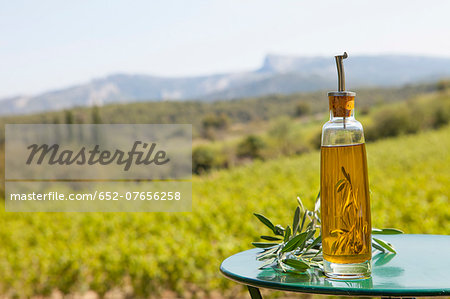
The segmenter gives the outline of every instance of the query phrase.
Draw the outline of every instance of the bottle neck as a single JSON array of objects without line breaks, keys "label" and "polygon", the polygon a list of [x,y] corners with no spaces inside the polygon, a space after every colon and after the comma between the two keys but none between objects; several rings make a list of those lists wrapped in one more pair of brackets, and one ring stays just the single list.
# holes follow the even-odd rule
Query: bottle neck
[{"label": "bottle neck", "polygon": [[333,122],[343,122],[345,118],[346,121],[350,121],[355,119],[354,114],[354,109],[350,110],[350,113],[345,115],[349,115],[348,116],[344,116],[340,115],[341,116],[335,115],[335,114],[332,108],[329,110],[330,114],[330,121]]},{"label": "bottle neck", "polygon": [[364,142],[363,126],[354,118],[354,105],[355,93],[351,92],[331,92],[328,94],[329,100],[330,121],[324,124],[322,131],[322,135],[321,146],[338,146],[359,144]]}]

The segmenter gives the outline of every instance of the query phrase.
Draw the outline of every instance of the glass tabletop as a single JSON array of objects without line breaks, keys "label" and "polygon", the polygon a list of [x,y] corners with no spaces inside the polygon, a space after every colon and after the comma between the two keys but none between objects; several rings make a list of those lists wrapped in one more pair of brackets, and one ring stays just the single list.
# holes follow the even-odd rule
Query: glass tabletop
[{"label": "glass tabletop", "polygon": [[256,261],[256,256],[262,249],[253,249],[238,253],[224,260],[221,265],[220,270],[227,277],[238,282],[251,286],[308,293],[361,296],[450,296],[450,236],[436,235],[405,235],[387,235],[378,237],[389,242],[396,248],[397,254],[374,252],[372,259],[372,277],[364,280],[332,280],[327,278],[319,271],[315,269],[309,269],[307,273],[300,275],[282,273],[271,268],[259,270],[260,266],[265,262]]}]

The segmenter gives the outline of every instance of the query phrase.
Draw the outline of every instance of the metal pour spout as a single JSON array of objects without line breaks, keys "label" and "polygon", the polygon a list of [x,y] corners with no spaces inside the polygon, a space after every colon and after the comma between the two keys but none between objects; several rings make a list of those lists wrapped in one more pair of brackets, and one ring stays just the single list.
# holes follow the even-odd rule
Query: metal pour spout
[{"label": "metal pour spout", "polygon": [[345,54],[335,56],[336,63],[338,75],[338,91],[345,91],[345,76],[343,64],[343,59],[346,59],[348,56],[346,52],[343,53]]}]

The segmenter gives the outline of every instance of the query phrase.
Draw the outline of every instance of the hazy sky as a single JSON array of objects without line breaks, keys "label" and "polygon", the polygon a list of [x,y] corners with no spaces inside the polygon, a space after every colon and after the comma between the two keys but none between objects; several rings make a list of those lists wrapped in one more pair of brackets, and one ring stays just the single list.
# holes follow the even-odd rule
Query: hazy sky
[{"label": "hazy sky", "polygon": [[442,56],[450,57],[450,1],[427,0],[423,1],[402,0],[352,1],[337,0],[323,1],[279,0],[223,0],[95,1],[22,1],[0,0],[0,97],[18,94],[32,94],[55,88],[86,82],[93,78],[119,72],[128,73],[140,73],[169,76],[194,75],[255,69],[260,66],[266,53],[297,55],[333,55],[346,50],[350,55],[359,54],[397,53]]}]

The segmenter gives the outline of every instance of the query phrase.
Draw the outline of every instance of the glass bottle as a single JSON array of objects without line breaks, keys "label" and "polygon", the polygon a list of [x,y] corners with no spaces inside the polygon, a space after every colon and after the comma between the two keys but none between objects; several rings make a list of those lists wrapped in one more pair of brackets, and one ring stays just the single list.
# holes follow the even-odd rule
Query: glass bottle
[{"label": "glass bottle", "polygon": [[324,264],[324,272],[328,277],[338,279],[357,279],[370,277],[371,271],[371,222],[369,189],[365,143],[362,124],[354,118],[354,104],[356,93],[345,90],[345,81],[342,60],[348,57],[346,52],[343,56],[336,56],[336,61],[338,72],[339,91],[335,92],[328,92],[330,116],[330,120],[323,126],[321,144],[321,210],[322,224],[321,228]]}]

